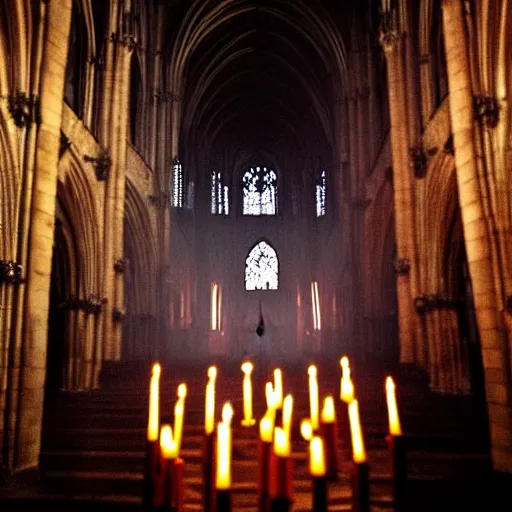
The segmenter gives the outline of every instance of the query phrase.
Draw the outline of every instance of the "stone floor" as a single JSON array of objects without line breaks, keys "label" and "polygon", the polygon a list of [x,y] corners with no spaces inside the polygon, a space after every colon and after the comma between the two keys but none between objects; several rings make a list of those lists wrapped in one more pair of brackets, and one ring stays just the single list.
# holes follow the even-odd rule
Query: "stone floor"
[{"label": "stone floor", "polygon": [[[101,390],[89,392],[59,393],[46,400],[40,471],[17,476],[0,489],[0,510],[91,510],[117,510],[140,509],[144,442],[147,417],[147,369],[123,365],[109,369],[103,377]],[[409,511],[510,510],[510,480],[492,472],[482,420],[472,397],[441,396],[430,392],[423,380],[397,375],[398,404],[408,448]],[[375,367],[353,364],[353,370],[370,467],[372,511],[393,511],[389,458],[385,441],[387,417],[383,387],[385,372]],[[182,455],[186,463],[185,486],[186,511],[202,511],[201,462],[206,366],[178,366],[162,373],[162,412],[164,421],[170,419],[178,382],[186,381],[189,387]],[[256,510],[257,455],[257,428],[240,427],[242,375],[240,369],[220,365],[217,386],[218,411],[223,401],[230,400],[235,408],[233,459],[233,499],[234,511]],[[294,460],[294,512],[311,510],[311,483],[308,475],[306,444],[301,438],[298,429],[300,419],[309,415],[307,387],[307,364],[283,368],[285,393],[291,392],[294,396],[293,456]],[[329,511],[351,510],[350,463],[347,440],[340,435],[338,446],[339,480],[329,486]],[[339,372],[337,361],[319,363],[319,380],[321,395],[338,394]],[[255,377],[255,410],[258,417],[264,412],[263,385],[267,375],[260,374]],[[501,499],[509,499],[509,506],[501,505]]]}]

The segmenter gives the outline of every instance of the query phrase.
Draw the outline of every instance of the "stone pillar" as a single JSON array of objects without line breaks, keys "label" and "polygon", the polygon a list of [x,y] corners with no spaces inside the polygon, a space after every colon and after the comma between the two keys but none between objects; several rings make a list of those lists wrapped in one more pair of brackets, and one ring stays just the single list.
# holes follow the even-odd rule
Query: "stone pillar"
[{"label": "stone pillar", "polygon": [[390,30],[383,34],[382,41],[387,61],[387,66],[390,118],[391,145],[393,172],[393,180],[397,258],[395,265],[397,276],[397,290],[400,354],[400,363],[416,363],[416,358],[414,336],[414,317],[416,313],[413,307],[411,288],[411,264],[416,263],[413,229],[413,219],[411,171],[409,164],[409,144],[407,120],[406,99],[404,88],[403,75],[402,43],[401,36]]},{"label": "stone pillar", "polygon": [[22,352],[22,362],[15,449],[15,469],[22,469],[37,465],[40,450],[48,329],[49,296],[57,181],[63,94],[72,4],[70,0],[52,0],[47,7],[47,21],[44,45],[40,94],[41,118],[38,134],[35,159],[36,163],[29,244],[24,315],[24,334]]},{"label": "stone pillar", "polygon": [[469,60],[467,34],[460,0],[443,0],[442,7],[449,90],[449,100],[455,155],[456,173],[464,236],[470,276],[474,293],[474,304],[481,344],[490,430],[493,465],[496,470],[512,471],[512,392],[508,352],[509,348],[505,327],[498,309],[491,253],[491,235],[489,231],[477,166],[474,135],[473,90]]}]

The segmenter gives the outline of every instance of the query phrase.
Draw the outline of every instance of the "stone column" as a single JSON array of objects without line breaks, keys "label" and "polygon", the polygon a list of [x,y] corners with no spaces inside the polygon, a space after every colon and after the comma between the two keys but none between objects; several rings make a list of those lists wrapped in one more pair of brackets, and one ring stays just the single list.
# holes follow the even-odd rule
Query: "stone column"
[{"label": "stone column", "polygon": [[498,308],[491,253],[491,236],[489,232],[477,166],[474,135],[473,91],[469,60],[467,34],[460,0],[443,0],[442,7],[449,90],[449,101],[455,153],[455,159],[459,198],[469,270],[474,294],[474,304],[481,344],[490,430],[493,465],[496,470],[512,471],[512,393],[508,353],[509,347],[505,328]]},{"label": "stone column", "polygon": [[31,227],[30,231],[24,316],[24,331],[17,425],[16,424],[15,469],[22,469],[37,465],[40,449],[48,332],[49,296],[57,181],[63,94],[72,4],[71,0],[52,0],[47,7],[47,21],[43,56],[40,94],[41,118],[38,134],[35,159],[36,167],[33,186],[34,192],[31,210]]}]

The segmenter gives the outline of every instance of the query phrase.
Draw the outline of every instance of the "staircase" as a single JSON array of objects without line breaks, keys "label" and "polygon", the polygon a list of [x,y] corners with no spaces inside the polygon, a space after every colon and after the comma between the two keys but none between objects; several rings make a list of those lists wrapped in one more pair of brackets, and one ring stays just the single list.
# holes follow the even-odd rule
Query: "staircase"
[{"label": "staircase", "polygon": [[[142,490],[142,475],[147,418],[149,369],[118,365],[105,372],[101,391],[61,393],[46,401],[42,448],[40,461],[41,481],[34,485],[11,489],[3,499],[6,504],[38,504],[38,511],[45,503],[51,511],[65,508],[90,509],[91,505],[108,510],[140,509]],[[490,462],[481,420],[476,414],[471,397],[450,397],[430,393],[421,382],[409,383],[399,381],[397,386],[398,406],[404,431],[407,435],[410,500],[414,510],[464,510],[464,503],[473,504],[491,490]],[[170,422],[178,383],[185,381],[188,385],[182,455],[185,461],[185,502],[187,511],[202,511],[201,462],[204,414],[205,366],[163,371],[161,386],[161,406],[164,422]],[[393,510],[389,461],[385,440],[387,428],[387,413],[383,389],[384,375],[375,370],[355,377],[363,430],[370,467],[372,511]],[[258,426],[248,429],[240,426],[242,410],[242,372],[238,369],[219,366],[216,401],[218,415],[223,401],[230,400],[235,410],[233,421],[233,504],[236,511],[256,510]],[[285,393],[292,392],[294,396],[293,456],[294,460],[294,512],[311,510],[311,484],[308,475],[307,446],[299,434],[300,419],[309,416],[306,366],[283,369]],[[351,510],[350,464],[346,440],[339,438],[340,479],[329,487],[329,511]],[[334,362],[319,364],[320,395],[339,392],[339,370]],[[255,414],[259,419],[265,408],[263,392],[255,392]],[[254,387],[263,390],[264,379],[256,375]]]}]

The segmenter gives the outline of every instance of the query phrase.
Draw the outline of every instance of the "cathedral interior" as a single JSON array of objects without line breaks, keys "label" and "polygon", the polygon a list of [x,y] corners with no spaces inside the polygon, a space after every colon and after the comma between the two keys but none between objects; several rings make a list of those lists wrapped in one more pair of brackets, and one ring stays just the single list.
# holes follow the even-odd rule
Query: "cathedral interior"
[{"label": "cathedral interior", "polygon": [[[512,91],[512,1],[501,0],[0,0],[0,504],[7,506],[76,503],[90,508],[89,495],[106,510],[139,505],[141,464],[150,364],[159,360],[167,374],[161,393],[173,400],[176,382],[189,382],[191,423],[185,433],[189,467],[195,464],[194,425],[201,426],[206,368],[216,363],[226,382],[217,392],[241,409],[241,362],[252,359],[262,383],[268,369],[280,365],[298,395],[307,385],[307,365],[317,363],[325,386],[337,393],[340,356],[352,360],[372,462],[372,510],[391,510],[388,480],[379,474],[380,433],[386,428],[381,376],[395,375],[405,429],[410,431],[410,494],[420,496],[410,510],[470,510],[468,504],[497,494],[512,472],[512,119],[507,100]],[[186,483],[186,510],[201,510],[193,474]],[[348,510],[343,479],[332,493],[332,510]],[[238,474],[252,482],[250,456],[239,446]],[[240,481],[235,510],[256,510]],[[263,396],[263,383],[254,395],[256,408]]]}]

